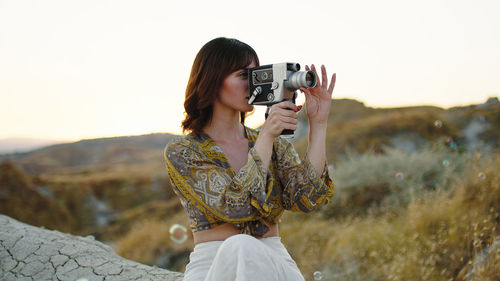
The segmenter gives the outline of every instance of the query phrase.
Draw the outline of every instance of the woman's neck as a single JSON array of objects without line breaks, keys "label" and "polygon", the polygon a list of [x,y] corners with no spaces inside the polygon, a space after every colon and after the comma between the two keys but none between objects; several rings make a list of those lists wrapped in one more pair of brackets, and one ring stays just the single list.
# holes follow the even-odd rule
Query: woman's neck
[{"label": "woman's neck", "polygon": [[214,107],[213,115],[209,123],[204,127],[203,131],[215,140],[223,140],[228,141],[241,140],[242,138],[246,138],[245,128],[240,122],[240,114],[239,112],[224,110],[220,110],[216,107]]},{"label": "woman's neck", "polygon": [[211,120],[210,124],[209,124],[203,129],[204,133],[208,134],[212,139],[217,140],[231,141],[240,140],[246,137],[245,128],[241,123],[237,122],[236,123],[230,122],[225,122],[221,120]]}]

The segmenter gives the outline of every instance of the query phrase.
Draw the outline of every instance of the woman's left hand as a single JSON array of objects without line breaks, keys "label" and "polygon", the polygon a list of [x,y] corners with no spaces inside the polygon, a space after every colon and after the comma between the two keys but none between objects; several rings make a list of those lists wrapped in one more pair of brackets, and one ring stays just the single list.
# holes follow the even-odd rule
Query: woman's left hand
[{"label": "woman's left hand", "polygon": [[325,66],[323,64],[321,67],[321,81],[314,65],[315,64],[311,65],[311,69],[306,65],[305,69],[314,71],[318,78],[317,85],[313,88],[301,88],[301,91],[304,92],[306,99],[306,113],[309,119],[310,125],[317,124],[326,124],[329,114],[331,104],[332,94],[335,84],[336,78],[336,74],[334,73],[331,78],[330,85],[328,85],[328,79]]}]

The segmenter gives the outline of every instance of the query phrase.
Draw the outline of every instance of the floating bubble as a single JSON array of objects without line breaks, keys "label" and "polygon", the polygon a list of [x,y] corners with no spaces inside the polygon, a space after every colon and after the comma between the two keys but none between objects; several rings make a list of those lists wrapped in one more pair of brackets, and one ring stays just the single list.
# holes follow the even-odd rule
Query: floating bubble
[{"label": "floating bubble", "polygon": [[446,159],[442,161],[442,165],[446,167],[450,166],[449,165],[449,160],[446,160]]},{"label": "floating bubble", "polygon": [[480,172],[478,175],[478,179],[479,177],[482,181],[483,180],[487,177],[486,176],[483,172]]},{"label": "floating bubble", "polygon": [[397,172],[394,176],[395,179],[399,180],[403,180],[404,178],[404,174],[401,172]]},{"label": "floating bubble", "polygon": [[442,126],[442,121],[440,120],[435,120],[434,125],[436,128],[441,128]]},{"label": "floating bubble", "polygon": [[183,243],[187,240],[188,236],[187,233],[187,229],[183,226],[179,224],[175,224],[173,225],[172,225],[169,231],[170,235],[170,239],[174,242],[178,244],[182,244]]},{"label": "floating bubble", "polygon": [[457,146],[456,142],[453,141],[449,143],[450,148],[454,150],[458,147]]},{"label": "floating bubble", "polygon": [[313,276],[314,280],[322,280],[323,276],[322,272],[318,271],[317,271],[313,273]]},{"label": "floating bubble", "polygon": [[328,172],[332,174],[335,172],[335,169],[333,165],[331,164],[329,165],[328,166]]}]

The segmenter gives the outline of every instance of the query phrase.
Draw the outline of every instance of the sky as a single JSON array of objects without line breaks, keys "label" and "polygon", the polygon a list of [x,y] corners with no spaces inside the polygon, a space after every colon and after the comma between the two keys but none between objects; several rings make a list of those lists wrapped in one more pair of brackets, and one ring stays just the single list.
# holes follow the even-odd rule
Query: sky
[{"label": "sky", "polygon": [[[487,97],[500,97],[500,0],[455,1],[441,0],[379,0],[241,1],[172,1],[44,0],[0,0],[0,139],[18,137],[74,141],[82,139],[163,132],[181,134],[184,94],[190,69],[197,52],[207,41],[220,36],[236,38],[250,45],[258,52],[261,64],[285,62],[325,65],[329,74],[338,73],[333,97],[357,99],[372,107],[394,107],[420,105],[433,105],[445,108],[486,102]],[[259,107],[248,120],[247,125],[256,127],[264,121],[264,108]]]}]

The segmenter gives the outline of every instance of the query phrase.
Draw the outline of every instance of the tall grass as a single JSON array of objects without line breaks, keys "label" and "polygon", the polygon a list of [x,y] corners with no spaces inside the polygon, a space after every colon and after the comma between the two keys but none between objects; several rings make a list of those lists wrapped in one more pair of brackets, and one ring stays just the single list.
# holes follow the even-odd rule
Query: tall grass
[{"label": "tall grass", "polygon": [[[114,247],[116,252],[123,257],[147,264],[154,265],[176,271],[183,272],[188,261],[189,254],[192,250],[193,240],[190,229],[186,224],[186,216],[184,211],[174,213],[165,213],[163,219],[153,218],[144,218],[135,222],[129,230],[120,238],[116,242]],[[188,239],[184,242],[179,244],[172,241],[169,230],[173,224],[179,224],[183,225],[187,228]]]},{"label": "tall grass", "polygon": [[[313,279],[313,272],[321,272],[325,280],[500,280],[500,162],[499,153],[484,154],[478,151],[461,153],[442,147],[433,147],[412,154],[390,149],[384,154],[366,154],[350,157],[338,163],[333,172],[336,189],[334,204],[308,214],[286,212],[280,225],[280,233],[287,248],[308,281]],[[150,264],[155,264],[177,271],[183,271],[193,246],[191,238],[184,244],[175,244],[169,238],[168,227],[174,223],[186,223],[185,213],[172,210],[162,220],[155,216],[141,216],[117,242],[115,249],[124,257]],[[160,262],[162,258],[168,257],[169,262]],[[398,173],[402,173],[403,177],[394,177]]]},{"label": "tall grass", "polygon": [[461,154],[442,146],[438,146],[420,150],[416,153],[409,153],[399,150],[389,148],[382,154],[365,153],[360,155],[349,156],[342,160],[334,167],[333,176],[336,187],[334,203],[322,212],[328,217],[335,216],[343,217],[353,215],[357,216],[369,212],[383,212],[392,211],[397,212],[401,207],[405,207],[415,198],[419,198],[423,193],[440,189],[448,190],[453,182],[460,181],[457,177],[463,173],[466,165],[476,157],[471,153]]},{"label": "tall grass", "polygon": [[[419,154],[408,154],[397,151],[391,151],[384,155],[362,155],[339,164],[335,169],[336,201],[332,205],[312,215],[288,214],[283,219],[280,232],[287,247],[308,280],[313,280],[313,271],[323,272],[323,280],[500,280],[500,173],[500,160],[498,153],[487,155],[475,152],[461,154],[441,149],[422,150]],[[394,178],[394,174],[400,171],[405,174],[403,179]],[[381,196],[376,197],[379,186],[384,188]],[[365,190],[370,196],[364,195]]]},{"label": "tall grass", "polygon": [[[308,281],[313,279],[313,273],[320,271],[324,280],[500,280],[500,162],[499,153],[484,154],[478,151],[461,153],[442,147],[422,149],[417,153],[407,153],[396,150],[389,150],[384,154],[366,154],[350,157],[338,163],[333,172],[336,189],[334,204],[308,214],[286,212],[280,225],[280,233],[287,248]],[[193,246],[191,238],[184,244],[175,244],[169,238],[168,227],[174,223],[186,223],[185,213],[173,208],[162,220],[157,215],[141,216],[117,242],[115,249],[125,257],[149,264],[155,264],[174,270],[183,271]],[[170,260],[166,263],[160,262],[162,257]],[[403,177],[394,177],[398,173],[402,173]]]}]

